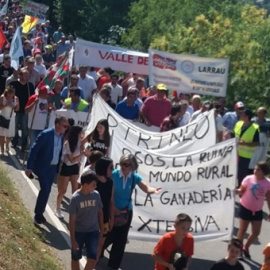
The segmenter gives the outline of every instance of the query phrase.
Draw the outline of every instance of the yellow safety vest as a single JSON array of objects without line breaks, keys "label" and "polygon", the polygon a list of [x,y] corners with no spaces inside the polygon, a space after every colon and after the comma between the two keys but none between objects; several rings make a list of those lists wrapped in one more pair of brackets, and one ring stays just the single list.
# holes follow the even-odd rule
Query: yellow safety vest
[{"label": "yellow safety vest", "polygon": [[[88,101],[87,103],[84,99],[80,99],[79,106],[78,104],[77,110],[83,112],[88,105]],[[65,103],[66,105],[70,105],[71,103],[71,98],[67,98],[66,100],[65,98]]]},{"label": "yellow safety vest", "polygon": [[[243,121],[238,121],[235,126],[234,129],[234,133],[236,138],[243,141],[248,143],[252,143],[256,132],[259,128],[259,125],[252,123],[244,132],[240,138],[242,127],[244,123]],[[238,155],[241,157],[251,159],[252,156],[256,147],[249,146],[243,145],[238,145]]]}]

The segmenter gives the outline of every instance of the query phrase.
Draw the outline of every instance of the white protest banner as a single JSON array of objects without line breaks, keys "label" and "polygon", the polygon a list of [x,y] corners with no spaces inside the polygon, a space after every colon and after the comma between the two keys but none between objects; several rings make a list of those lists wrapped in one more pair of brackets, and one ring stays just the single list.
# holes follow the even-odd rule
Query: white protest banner
[{"label": "white protest banner", "polygon": [[130,50],[124,48],[101,44],[100,44],[76,38],[75,57],[75,65],[81,65],[92,66],[96,67],[103,68],[107,66],[115,70],[140,74],[144,75],[148,75],[148,53],[139,52]]},{"label": "white protest banner", "polygon": [[162,187],[161,193],[157,195],[148,195],[140,190],[137,185],[133,193],[133,201],[134,211],[133,215],[132,228],[129,234],[130,238],[141,240],[157,241],[165,233],[174,230],[173,223],[176,216],[181,212],[190,215],[193,220],[191,233],[192,233],[196,241],[203,241],[216,239],[223,240],[227,240],[231,238],[233,227],[235,199],[236,173],[237,156],[236,151],[236,143],[235,139],[228,140],[210,147],[206,149],[190,153],[174,156],[154,154],[133,144],[113,139],[112,148],[112,158],[117,166],[119,166],[119,160],[122,154],[127,153],[134,153],[139,164],[138,172],[142,177],[144,181],[152,187]]},{"label": "white protest banner", "polygon": [[[144,149],[151,149],[151,150],[167,148],[172,146],[171,152],[182,153],[182,148],[192,151],[205,147],[206,148],[216,143],[216,129],[215,125],[214,112],[212,111],[202,117],[187,125],[167,132],[154,132],[147,130],[148,127],[144,125],[145,129],[138,127],[136,122],[131,122],[125,119],[108,106],[106,102],[98,95],[95,95],[93,102],[93,106],[91,114],[91,120],[85,132],[86,136],[93,130],[100,119],[107,119],[109,123],[109,131],[114,138],[120,141],[124,141]],[[169,153],[168,149],[167,153]]]},{"label": "white protest banner", "polygon": [[41,22],[45,22],[46,18],[46,13],[49,7],[49,6],[42,4],[31,1],[27,1],[26,5],[25,3],[24,14],[26,15],[30,15],[28,16],[39,18],[40,23]]},{"label": "white protest banner", "polygon": [[229,69],[229,59],[220,59],[199,57],[194,55],[185,55],[175,54],[149,49],[149,74],[150,84],[155,85],[162,83],[166,84],[169,89],[177,90],[183,93],[193,93],[205,95],[220,96],[226,96],[227,84]]},{"label": "white protest banner", "polygon": [[260,161],[266,161],[267,157],[268,147],[269,143],[269,139],[268,135],[264,132],[260,132],[259,135],[259,139],[260,145],[256,147],[256,148],[253,154],[249,164],[249,169],[254,169],[257,162]]},{"label": "white protest banner", "polygon": [[67,118],[68,119],[73,119],[74,121],[74,125],[85,127],[89,124],[90,120],[90,114],[89,114],[86,112],[76,112],[72,110],[59,109],[61,110],[52,111],[50,114],[49,127],[53,127],[56,116],[63,116]]}]

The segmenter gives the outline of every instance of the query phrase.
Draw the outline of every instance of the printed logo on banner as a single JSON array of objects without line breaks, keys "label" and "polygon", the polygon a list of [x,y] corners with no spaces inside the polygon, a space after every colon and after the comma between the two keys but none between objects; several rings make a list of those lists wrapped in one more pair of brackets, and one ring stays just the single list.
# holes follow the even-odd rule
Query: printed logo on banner
[{"label": "printed logo on banner", "polygon": [[153,64],[154,66],[159,68],[164,69],[176,70],[176,63],[177,61],[173,59],[167,57],[163,57],[157,54],[154,54],[153,57]]},{"label": "printed logo on banner", "polygon": [[193,72],[194,70],[194,64],[193,62],[189,60],[186,60],[181,63],[181,67],[183,71],[183,72],[188,73],[188,74]]}]

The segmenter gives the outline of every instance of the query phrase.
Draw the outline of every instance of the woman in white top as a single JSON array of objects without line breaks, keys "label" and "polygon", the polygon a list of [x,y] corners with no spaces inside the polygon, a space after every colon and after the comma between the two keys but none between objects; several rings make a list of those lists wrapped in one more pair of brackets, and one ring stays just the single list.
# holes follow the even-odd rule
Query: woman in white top
[{"label": "woman in white top", "polygon": [[72,194],[77,190],[78,186],[77,180],[78,180],[82,150],[81,147],[81,140],[83,135],[82,131],[82,127],[76,126],[72,126],[70,129],[63,147],[62,158],[62,166],[58,178],[57,182],[58,186],[58,193],[56,206],[55,215],[59,218],[64,218],[61,212],[60,208],[63,197],[65,195],[69,181],[71,182],[72,190]]},{"label": "woman in white top", "polygon": [[0,117],[6,119],[6,120],[10,120],[8,128],[2,127],[4,126],[0,126],[0,140],[1,154],[4,154],[5,145],[6,143],[6,149],[7,153],[9,150],[9,146],[10,138],[15,136],[15,114],[14,110],[19,110],[19,104],[18,99],[15,95],[15,91],[11,87],[7,87],[2,95],[1,94],[0,101]]}]

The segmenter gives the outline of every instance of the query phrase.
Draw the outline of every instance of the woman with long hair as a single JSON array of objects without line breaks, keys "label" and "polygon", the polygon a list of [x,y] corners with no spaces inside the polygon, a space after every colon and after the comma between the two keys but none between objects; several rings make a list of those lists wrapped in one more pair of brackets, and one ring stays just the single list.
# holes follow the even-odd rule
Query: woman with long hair
[{"label": "woman with long hair", "polygon": [[4,154],[5,147],[7,152],[9,152],[9,148],[10,138],[15,136],[15,114],[14,110],[19,110],[19,103],[18,99],[15,95],[15,91],[11,87],[7,87],[4,91],[4,92],[0,97],[0,117],[4,120],[9,120],[9,125],[5,127],[4,126],[0,126],[0,140],[1,154]]},{"label": "woman with long hair", "polygon": [[106,119],[102,119],[100,120],[99,120],[93,132],[89,134],[86,138],[86,140],[89,143],[92,150],[96,150],[101,151],[104,155],[109,156],[110,150],[110,142],[109,125],[107,120]]},{"label": "woman with long hair", "polygon": [[72,194],[77,190],[78,186],[77,179],[78,181],[81,156],[81,147],[82,131],[82,127],[78,126],[72,126],[70,129],[63,147],[62,158],[62,166],[60,172],[58,176],[57,184],[58,188],[58,193],[56,205],[55,215],[60,219],[64,218],[60,208],[62,200],[67,190],[68,183],[71,182]]},{"label": "woman with long hair", "polygon": [[[264,200],[266,199],[270,213],[270,180],[266,176],[270,171],[268,164],[264,161],[260,161],[255,166],[253,175],[249,175],[245,177],[241,184],[240,188],[235,191],[241,196],[239,210],[239,228],[237,238],[243,241],[249,224],[251,223],[251,233],[246,241],[243,246],[243,255],[250,260],[251,256],[249,250],[249,248],[256,238],[259,236],[262,224],[263,217],[263,213],[262,208],[263,208]],[[266,219],[270,220],[270,215],[269,213]]]}]

